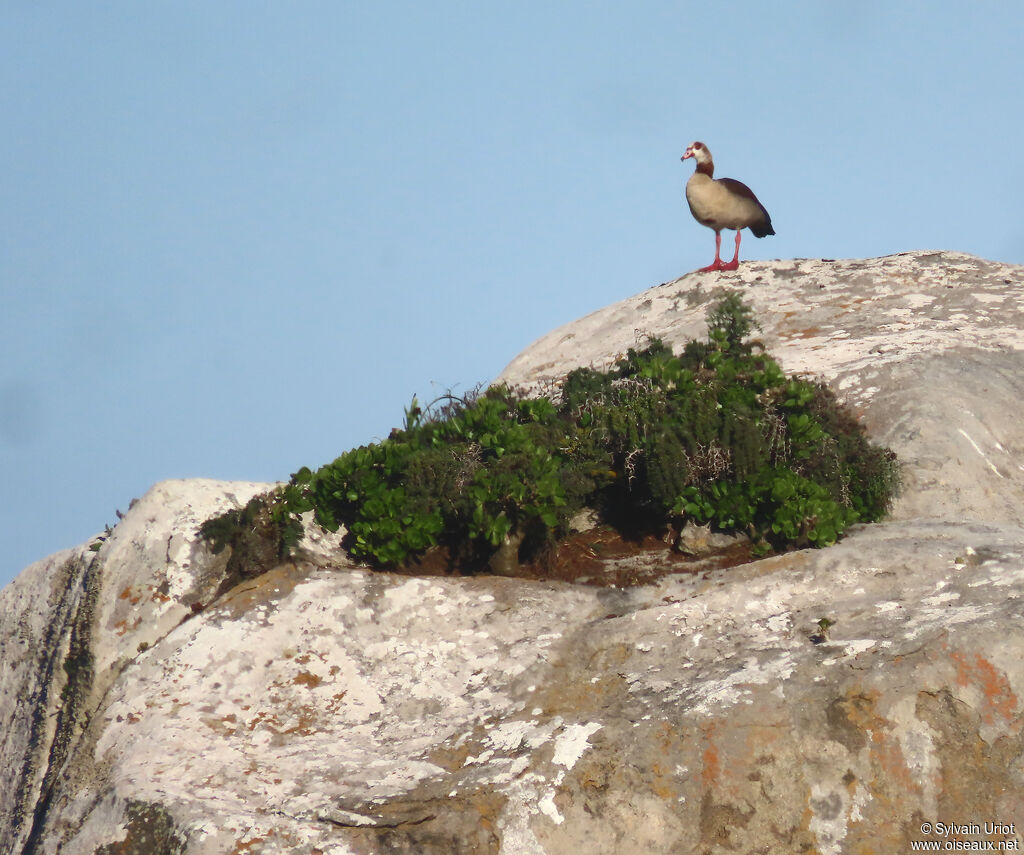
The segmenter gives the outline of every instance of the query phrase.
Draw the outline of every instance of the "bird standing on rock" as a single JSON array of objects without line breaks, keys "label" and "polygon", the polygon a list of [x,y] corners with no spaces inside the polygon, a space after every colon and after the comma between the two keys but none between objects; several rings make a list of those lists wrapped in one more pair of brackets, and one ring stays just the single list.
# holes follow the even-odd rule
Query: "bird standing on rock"
[{"label": "bird standing on rock", "polygon": [[[716,237],[716,252],[714,262],[699,271],[734,270],[738,269],[738,258],[742,229],[748,227],[757,238],[775,234],[768,212],[750,189],[740,181],[729,178],[713,179],[714,166],[711,153],[703,142],[692,142],[680,159],[695,158],[696,168],[686,185],[686,198],[692,214],[699,223],[714,230]],[[734,258],[725,264],[720,258],[721,232],[723,228],[736,229]]]}]

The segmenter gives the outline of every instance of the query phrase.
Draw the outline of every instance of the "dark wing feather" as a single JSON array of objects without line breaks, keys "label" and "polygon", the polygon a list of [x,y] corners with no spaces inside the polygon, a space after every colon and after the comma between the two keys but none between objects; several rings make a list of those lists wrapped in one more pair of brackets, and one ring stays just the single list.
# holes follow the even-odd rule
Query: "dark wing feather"
[{"label": "dark wing feather", "polygon": [[763,221],[749,225],[751,232],[759,238],[775,234],[770,217],[767,211],[750,188],[742,182],[731,178],[717,179],[731,192],[739,196],[750,199],[757,205],[763,216]]}]

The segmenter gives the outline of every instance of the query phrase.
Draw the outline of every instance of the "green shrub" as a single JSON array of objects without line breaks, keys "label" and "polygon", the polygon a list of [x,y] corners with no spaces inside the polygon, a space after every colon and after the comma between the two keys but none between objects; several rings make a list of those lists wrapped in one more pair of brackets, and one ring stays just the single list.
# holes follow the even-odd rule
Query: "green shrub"
[{"label": "green shrub", "polygon": [[679,357],[670,353],[661,342],[652,342],[642,351],[631,350],[609,373],[581,369],[567,377],[562,400],[568,415],[598,425],[618,471],[627,473],[615,502],[643,513],[652,521],[710,523],[720,530],[746,532],[762,549],[829,545],[853,522],[877,520],[885,513],[898,486],[898,470],[893,452],[870,445],[861,427],[823,384],[785,376],[780,367],[757,343],[744,340],[754,326],[748,307],[731,294],[709,311],[709,341],[688,343]]},{"label": "green shrub", "polygon": [[519,400],[506,388],[496,387],[470,402],[447,407],[444,419],[423,415],[382,442],[350,451],[311,475],[307,490],[319,524],[333,531],[343,522],[347,530],[347,545],[354,556],[381,566],[394,566],[440,542],[466,556],[497,547],[515,533],[540,535],[542,539],[567,523],[567,489],[562,477],[570,455],[559,448],[564,429],[553,406],[547,399]]},{"label": "green shrub", "polygon": [[832,544],[851,523],[875,521],[885,513],[899,484],[894,453],[870,444],[861,427],[823,384],[785,376],[778,364],[747,336],[756,327],[751,311],[736,294],[729,294],[708,312],[709,339],[689,342],[679,354],[656,338],[630,351],[607,371],[579,368],[567,375],[556,399],[519,397],[507,387],[493,387],[464,401],[448,396],[423,410],[414,397],[402,428],[383,441],[351,450],[314,472],[303,468],[285,487],[203,526],[217,549],[246,539],[238,533],[258,520],[283,555],[302,533],[300,515],[312,509],[317,524],[331,531],[346,526],[345,546],[353,556],[379,567],[399,567],[439,544],[462,566],[479,567],[502,545],[522,543],[522,552],[535,552],[566,534],[570,518],[582,508],[596,508],[609,522],[658,530],[692,521],[747,534],[761,550]]},{"label": "green shrub", "polygon": [[233,509],[204,522],[200,528],[200,534],[210,543],[216,555],[228,547],[232,548],[226,577],[236,580],[257,575],[271,568],[287,557],[304,533],[301,515],[313,508],[306,486],[310,470],[303,469],[287,484],[276,488],[268,493],[255,496],[243,507]]}]

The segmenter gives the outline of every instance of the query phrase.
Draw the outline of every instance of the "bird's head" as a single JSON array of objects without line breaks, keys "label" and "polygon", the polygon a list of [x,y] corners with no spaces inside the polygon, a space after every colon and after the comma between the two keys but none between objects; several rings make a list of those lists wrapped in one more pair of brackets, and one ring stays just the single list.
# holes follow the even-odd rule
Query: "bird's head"
[{"label": "bird's head", "polygon": [[681,158],[681,161],[691,158],[695,159],[698,165],[709,163],[712,161],[711,154],[707,147],[702,142],[696,141],[688,146]]}]

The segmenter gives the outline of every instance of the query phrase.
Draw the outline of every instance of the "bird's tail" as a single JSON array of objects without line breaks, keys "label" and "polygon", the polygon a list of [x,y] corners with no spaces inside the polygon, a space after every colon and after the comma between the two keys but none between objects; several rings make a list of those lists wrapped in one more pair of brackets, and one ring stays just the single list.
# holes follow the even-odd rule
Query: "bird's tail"
[{"label": "bird's tail", "polygon": [[767,236],[776,234],[769,219],[762,223],[755,224],[749,228],[756,238],[762,238]]}]

